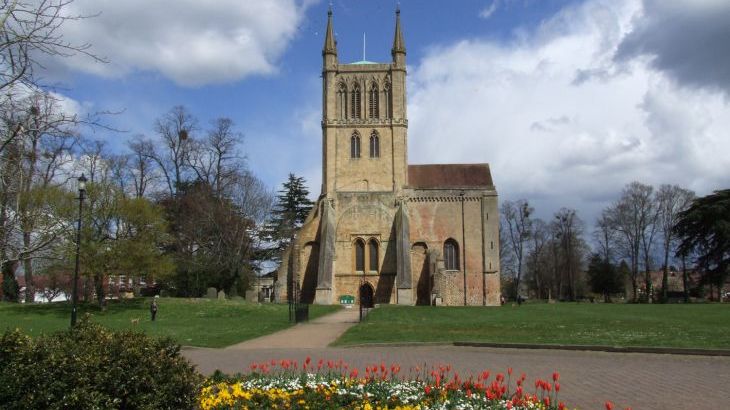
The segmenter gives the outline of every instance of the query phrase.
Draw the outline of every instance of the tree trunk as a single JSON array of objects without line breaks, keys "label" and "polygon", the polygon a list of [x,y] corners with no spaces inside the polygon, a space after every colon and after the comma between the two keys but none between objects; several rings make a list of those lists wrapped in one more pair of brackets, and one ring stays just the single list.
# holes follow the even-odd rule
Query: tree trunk
[{"label": "tree trunk", "polygon": [[[33,276],[32,257],[28,254],[23,254],[22,260],[24,271],[25,283],[26,281],[25,301],[27,304],[34,303],[35,297],[35,290],[33,284]],[[23,240],[25,249],[29,249],[31,244],[30,241],[31,240],[29,232],[23,232]]]},{"label": "tree trunk", "polygon": [[650,265],[649,260],[649,255],[645,255],[645,276],[646,298],[646,303],[652,303],[652,289],[653,285],[652,282]]},{"label": "tree trunk", "polygon": [[664,265],[662,281],[662,303],[667,303],[668,299],[668,278],[669,268],[668,264],[669,252],[669,248],[665,247],[664,261]]},{"label": "tree trunk", "polygon": [[100,273],[96,273],[98,274],[94,274],[94,285],[96,293],[96,296],[99,307],[103,310],[105,309],[106,305],[104,286],[104,275]]},{"label": "tree trunk", "polygon": [[688,275],[688,273],[686,267],[686,259],[683,255],[682,259],[683,281],[684,302],[687,303],[689,302]]}]

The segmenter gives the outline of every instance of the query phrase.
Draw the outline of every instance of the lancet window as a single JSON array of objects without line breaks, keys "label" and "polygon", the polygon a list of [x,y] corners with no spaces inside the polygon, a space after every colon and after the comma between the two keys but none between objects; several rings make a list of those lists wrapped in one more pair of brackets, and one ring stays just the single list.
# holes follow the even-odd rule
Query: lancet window
[{"label": "lancet window", "polygon": [[452,239],[447,239],[444,244],[444,262],[446,270],[460,270],[459,251],[459,247],[457,242]]},{"label": "lancet window", "polygon": [[369,113],[368,117],[371,119],[375,119],[379,118],[379,93],[377,85],[374,83],[372,83],[369,92],[369,109],[368,113]]},{"label": "lancet window", "polygon": [[361,119],[361,91],[359,85],[355,84],[352,91],[351,98],[351,118],[356,119]]},{"label": "lancet window", "polygon": [[360,152],[361,144],[360,137],[359,133],[356,131],[352,134],[351,139],[351,158],[360,158]]},{"label": "lancet window", "polygon": [[379,158],[380,156],[379,143],[379,136],[377,132],[378,131],[373,130],[370,136],[370,158]]},{"label": "lancet window", "polygon": [[337,106],[338,118],[343,120],[347,119],[347,91],[346,87],[344,83],[340,83],[338,87],[337,96]]}]

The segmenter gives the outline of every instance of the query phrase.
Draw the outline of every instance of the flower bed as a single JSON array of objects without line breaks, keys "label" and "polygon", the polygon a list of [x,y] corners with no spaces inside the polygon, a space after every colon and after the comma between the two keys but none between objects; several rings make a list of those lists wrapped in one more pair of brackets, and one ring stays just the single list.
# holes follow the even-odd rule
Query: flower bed
[{"label": "flower bed", "polygon": [[565,404],[559,401],[560,384],[558,372],[553,373],[551,380],[536,379],[529,387],[526,383],[526,375],[515,375],[511,369],[493,376],[487,370],[475,376],[462,377],[448,366],[427,369],[416,367],[402,373],[398,364],[387,366],[383,363],[366,367],[363,372],[341,361],[318,361],[315,365],[308,357],[301,365],[295,361],[285,360],[252,364],[250,374],[231,377],[220,374],[213,376],[202,390],[199,404],[202,409],[257,409],[261,408],[302,409],[536,409],[566,409]]}]

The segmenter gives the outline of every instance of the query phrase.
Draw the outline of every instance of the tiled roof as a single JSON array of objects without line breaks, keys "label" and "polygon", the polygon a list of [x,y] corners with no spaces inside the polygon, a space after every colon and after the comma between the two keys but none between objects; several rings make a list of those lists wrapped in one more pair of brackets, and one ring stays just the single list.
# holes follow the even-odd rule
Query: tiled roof
[{"label": "tiled roof", "polygon": [[494,189],[490,170],[488,164],[425,164],[423,165],[408,165],[408,186],[412,188],[428,188],[432,189],[437,188],[451,189],[456,188],[471,188]]}]

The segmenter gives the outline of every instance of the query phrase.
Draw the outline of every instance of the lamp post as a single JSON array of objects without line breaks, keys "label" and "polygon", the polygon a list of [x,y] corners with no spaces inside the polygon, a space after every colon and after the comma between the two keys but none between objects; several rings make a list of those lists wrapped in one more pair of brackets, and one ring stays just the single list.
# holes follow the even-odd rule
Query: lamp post
[{"label": "lamp post", "polygon": [[78,179],[79,203],[79,217],[77,227],[75,272],[74,270],[72,293],[72,304],[71,327],[75,326],[77,318],[78,285],[79,267],[79,259],[81,235],[82,213],[83,201],[85,197],[86,183],[87,180],[83,173]]}]

